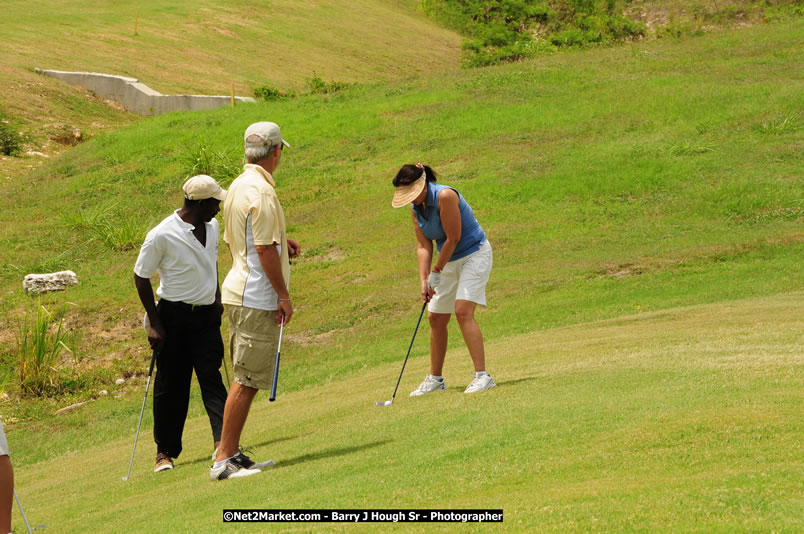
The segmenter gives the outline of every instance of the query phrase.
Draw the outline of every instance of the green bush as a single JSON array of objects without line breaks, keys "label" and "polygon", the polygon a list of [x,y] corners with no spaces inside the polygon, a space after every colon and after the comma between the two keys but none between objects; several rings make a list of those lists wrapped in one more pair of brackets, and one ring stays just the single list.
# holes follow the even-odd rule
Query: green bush
[{"label": "green bush", "polygon": [[621,11],[620,4],[617,0],[498,0],[490,2],[483,0],[429,0],[420,4],[425,13],[467,36],[467,41],[463,44],[465,66],[479,66],[522,59],[562,47],[580,47],[644,36],[646,32],[645,25],[627,18]]},{"label": "green bush", "polygon": [[296,97],[295,91],[283,91],[267,85],[263,85],[255,88],[253,91],[254,97],[267,101],[278,101]]},{"label": "green bush", "polygon": [[313,72],[313,77],[308,80],[308,87],[311,94],[330,94],[349,87],[351,84],[344,82],[333,81],[331,82],[327,82]]},{"label": "green bush", "polygon": [[17,123],[7,118],[0,112],[0,153],[7,156],[17,156],[21,154],[23,146],[27,140],[25,136],[19,132]]}]

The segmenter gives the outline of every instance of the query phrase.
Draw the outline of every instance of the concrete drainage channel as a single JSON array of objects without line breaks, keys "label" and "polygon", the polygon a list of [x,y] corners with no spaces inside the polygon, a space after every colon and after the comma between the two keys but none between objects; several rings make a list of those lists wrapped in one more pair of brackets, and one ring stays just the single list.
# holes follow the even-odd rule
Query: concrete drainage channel
[{"label": "concrete drainage channel", "polygon": [[[129,111],[142,115],[151,116],[178,111],[193,111],[214,109],[232,105],[232,96],[180,95],[164,95],[141,83],[136,79],[127,77],[97,73],[60,71],[35,69],[37,73],[59,79],[71,85],[80,87],[93,92],[99,97],[118,102]],[[234,97],[235,102],[246,103],[256,103],[255,99],[248,97]]]}]

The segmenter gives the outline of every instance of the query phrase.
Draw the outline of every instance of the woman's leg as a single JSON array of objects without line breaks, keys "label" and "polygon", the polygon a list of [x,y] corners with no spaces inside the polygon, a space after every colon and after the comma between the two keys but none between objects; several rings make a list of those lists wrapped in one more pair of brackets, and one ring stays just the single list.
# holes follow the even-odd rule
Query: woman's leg
[{"label": "woman's leg", "polygon": [[434,313],[430,312],[428,316],[431,328],[430,337],[430,374],[433,376],[442,376],[444,362],[446,353],[448,337],[448,325],[451,314]]},{"label": "woman's leg", "polygon": [[471,301],[458,299],[455,305],[455,314],[474,365],[475,372],[485,371],[485,354],[482,333],[475,319],[474,313],[477,305]]}]

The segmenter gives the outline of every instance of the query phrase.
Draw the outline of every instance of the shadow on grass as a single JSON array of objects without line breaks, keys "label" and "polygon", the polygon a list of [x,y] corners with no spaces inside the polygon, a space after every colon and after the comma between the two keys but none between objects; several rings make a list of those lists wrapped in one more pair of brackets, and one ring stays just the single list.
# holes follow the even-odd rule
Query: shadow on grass
[{"label": "shadow on grass", "polygon": [[532,381],[537,379],[539,377],[533,376],[522,378],[519,379],[502,381],[497,383],[497,387],[506,386],[512,386],[524,382]]},{"label": "shadow on grass", "polygon": [[275,469],[292,466],[298,464],[328,458],[347,455],[383,445],[392,441],[390,440],[382,440],[351,447],[337,448],[327,449],[319,452],[306,454],[287,460],[281,461],[277,463]]},{"label": "shadow on grass", "polygon": [[[295,439],[302,437],[298,435],[283,437],[265,441],[259,443],[251,444],[247,447],[243,447],[244,453],[250,456],[249,450],[254,448],[261,447],[272,444]],[[205,462],[209,463],[212,458],[211,452],[209,455],[189,461],[187,464],[191,465]]]},{"label": "shadow on grass", "polygon": [[[503,387],[514,386],[521,383],[531,381],[540,378],[540,377],[535,376],[524,377],[524,378],[502,381],[496,382],[496,387]],[[452,394],[463,394],[466,387],[468,387],[469,383],[465,385],[456,385],[452,387],[447,389],[447,393]],[[478,393],[484,393],[483,391]],[[475,393],[470,395],[475,395]]]}]

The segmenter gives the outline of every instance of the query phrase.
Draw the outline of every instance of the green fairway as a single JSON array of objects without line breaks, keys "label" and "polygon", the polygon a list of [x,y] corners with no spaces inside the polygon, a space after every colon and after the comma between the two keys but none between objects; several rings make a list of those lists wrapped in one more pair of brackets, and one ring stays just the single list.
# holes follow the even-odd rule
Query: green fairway
[{"label": "green fairway", "polygon": [[[375,401],[389,399],[400,367],[397,362],[281,396],[275,404],[262,397],[252,410],[244,438],[259,458],[274,458],[277,468],[247,479],[215,484],[207,480],[211,445],[205,416],[188,421],[184,452],[173,472],[151,474],[150,415],[146,421],[131,480],[124,482],[138,411],[132,401],[116,429],[109,429],[101,444],[80,448],[18,469],[17,485],[32,521],[62,532],[177,532],[266,531],[269,525],[222,525],[223,508],[504,508],[505,522],[496,528],[506,531],[633,531],[672,532],[797,531],[804,515],[802,442],[804,402],[802,292],[784,296],[670,310],[520,335],[491,343],[487,353],[499,387],[485,394],[463,395],[472,370],[464,348],[448,353],[447,392],[415,399],[407,397],[426,371],[425,357],[410,361],[397,401],[389,408],[375,408]],[[367,525],[360,531],[431,531],[435,525],[405,525],[396,529],[388,525]],[[312,524],[271,525],[269,530],[310,531]],[[320,530],[348,530],[329,523]],[[21,443],[18,458],[27,458]]]},{"label": "green fairway", "polygon": [[[0,180],[5,209],[0,211],[0,378],[14,394],[15,331],[19,315],[37,304],[20,290],[25,273],[73,269],[80,285],[42,298],[43,305],[64,311],[74,350],[60,361],[59,396],[1,403],[21,497],[32,522],[59,532],[185,532],[266,531],[266,525],[222,525],[223,508],[504,508],[506,531],[795,532],[803,529],[804,325],[804,127],[804,21],[799,18],[735,31],[566,53],[499,67],[386,76],[336,92],[207,112],[163,115],[100,134],[22,176]],[[207,480],[212,444],[198,393],[194,389],[183,454],[173,472],[154,475],[149,401],[131,481],[123,484],[150,361],[131,273],[144,232],[181,204],[180,186],[188,175],[207,171],[227,185],[238,172],[244,127],[257,120],[276,120],[290,144],[275,175],[292,236],[302,244],[302,256],[293,264],[294,319],[286,331],[278,402],[259,396],[246,426],[244,442],[260,458],[278,461],[276,469],[249,479],[214,484]],[[477,314],[487,344],[488,368],[500,387],[484,394],[464,396],[472,368],[457,326],[451,324],[445,393],[413,400],[407,397],[427,372],[427,322],[423,322],[394,406],[378,409],[373,403],[390,399],[420,308],[411,215],[391,208],[391,179],[401,164],[427,162],[469,200],[495,251],[487,307]],[[431,530],[434,525],[385,525],[362,530]],[[54,410],[76,401],[89,401],[68,415],[53,416]],[[293,531],[318,530],[304,525],[269,525]],[[227,272],[231,258],[222,251],[218,270]],[[329,524],[320,531],[362,528]]]}]

